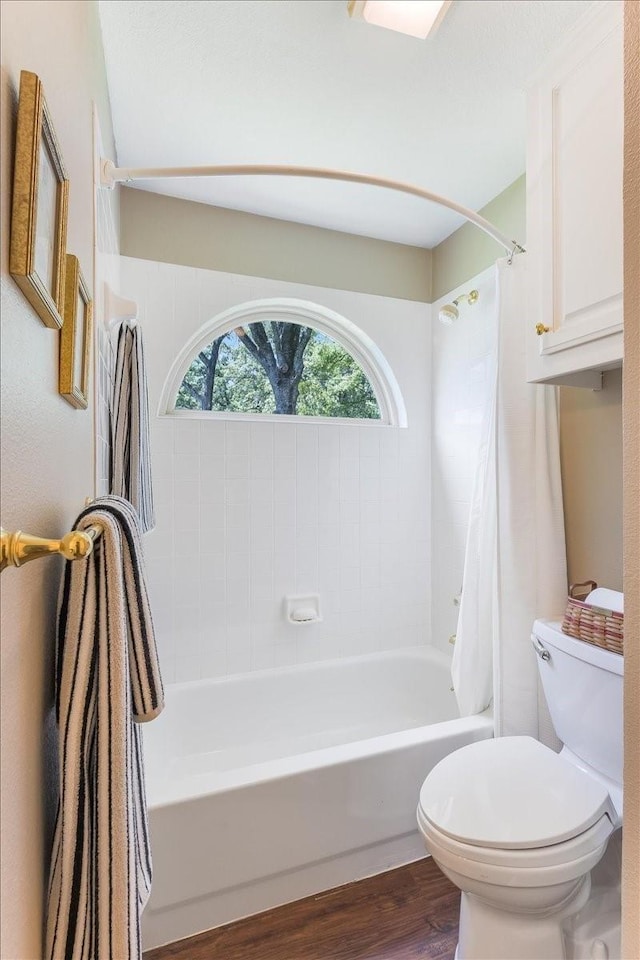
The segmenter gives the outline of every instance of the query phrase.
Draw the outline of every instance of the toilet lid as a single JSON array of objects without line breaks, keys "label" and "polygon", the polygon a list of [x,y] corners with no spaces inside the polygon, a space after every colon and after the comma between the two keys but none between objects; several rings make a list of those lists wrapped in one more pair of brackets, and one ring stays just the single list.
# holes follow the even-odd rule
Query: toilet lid
[{"label": "toilet lid", "polygon": [[475,743],[455,751],[437,764],[424,782],[420,795],[420,807],[423,814],[436,829],[453,838],[472,845],[512,849],[545,846],[567,840],[585,831],[605,814],[614,817],[611,801],[605,787],[537,741],[528,737],[507,737]]}]

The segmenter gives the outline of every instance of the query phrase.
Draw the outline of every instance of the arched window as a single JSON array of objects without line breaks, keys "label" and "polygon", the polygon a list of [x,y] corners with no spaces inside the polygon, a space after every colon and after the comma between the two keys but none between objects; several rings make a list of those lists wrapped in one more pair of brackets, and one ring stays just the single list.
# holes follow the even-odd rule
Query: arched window
[{"label": "arched window", "polygon": [[161,413],[188,415],[275,415],[367,420],[406,425],[404,407],[395,378],[377,347],[362,331],[344,318],[315,304],[287,299],[246,303],[227,311],[203,326],[185,347],[172,369],[163,392]]},{"label": "arched window", "polygon": [[355,359],[339,343],[313,327],[286,320],[253,322],[222,335],[198,352],[185,374],[176,399],[176,408],[247,413],[371,419],[380,419],[380,410],[372,387],[366,375]]}]

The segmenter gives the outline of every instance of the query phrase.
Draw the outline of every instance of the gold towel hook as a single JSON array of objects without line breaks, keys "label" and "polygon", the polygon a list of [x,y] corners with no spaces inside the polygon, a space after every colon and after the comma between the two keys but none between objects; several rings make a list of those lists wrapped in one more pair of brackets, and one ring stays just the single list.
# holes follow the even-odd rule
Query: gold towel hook
[{"label": "gold towel hook", "polygon": [[59,540],[36,537],[19,531],[8,532],[1,528],[0,561],[0,572],[8,566],[19,567],[32,560],[53,555],[60,555],[69,560],[84,559],[91,554],[95,541],[102,531],[102,527],[97,524],[89,527],[85,530],[73,530]]}]

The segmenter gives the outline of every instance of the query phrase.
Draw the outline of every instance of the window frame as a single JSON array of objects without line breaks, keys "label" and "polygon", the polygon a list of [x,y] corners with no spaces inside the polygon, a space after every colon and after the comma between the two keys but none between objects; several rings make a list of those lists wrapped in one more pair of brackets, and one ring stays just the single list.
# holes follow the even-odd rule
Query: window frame
[{"label": "window frame", "polygon": [[[199,419],[245,420],[256,422],[285,422],[324,423],[407,427],[407,417],[405,405],[398,383],[388,362],[373,340],[356,325],[338,313],[316,303],[292,298],[272,298],[244,302],[218,314],[203,324],[185,344],[174,361],[162,388],[157,416]],[[183,379],[195,356],[213,341],[238,327],[255,322],[284,321],[314,327],[340,344],[358,363],[369,380],[378,404],[380,419],[311,416],[227,411],[206,411],[175,408],[175,402]]]}]

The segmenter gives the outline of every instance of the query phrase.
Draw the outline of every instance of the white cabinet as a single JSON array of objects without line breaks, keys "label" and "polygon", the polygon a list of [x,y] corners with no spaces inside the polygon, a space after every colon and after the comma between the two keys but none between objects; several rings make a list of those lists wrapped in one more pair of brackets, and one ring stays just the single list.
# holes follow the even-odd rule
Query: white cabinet
[{"label": "white cabinet", "polygon": [[556,51],[535,78],[528,99],[527,214],[528,303],[527,308],[527,372],[529,381],[597,386],[600,371],[620,364],[622,355],[623,224],[622,211],[623,129],[623,5],[621,0],[608,0],[594,5],[560,50]]}]

